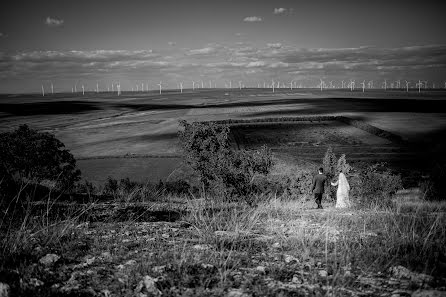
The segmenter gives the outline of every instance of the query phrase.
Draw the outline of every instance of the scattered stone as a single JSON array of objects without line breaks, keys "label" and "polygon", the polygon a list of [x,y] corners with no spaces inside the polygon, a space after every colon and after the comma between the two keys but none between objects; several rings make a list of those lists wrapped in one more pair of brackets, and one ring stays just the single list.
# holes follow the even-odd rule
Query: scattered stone
[{"label": "scattered stone", "polygon": [[301,284],[302,282],[302,280],[300,276],[295,274],[294,276],[293,274],[292,282],[294,283]]},{"label": "scattered stone", "polygon": [[319,270],[318,273],[320,277],[324,277],[324,278],[328,276],[328,275],[327,271],[323,270]]},{"label": "scattered stone", "polygon": [[167,266],[164,265],[160,266],[156,266],[152,267],[152,271],[155,273],[163,273],[166,267]]},{"label": "scattered stone", "polygon": [[128,260],[128,261],[123,264],[127,266],[132,266],[137,264],[137,261],[132,259],[133,260]]},{"label": "scattered stone", "polygon": [[263,266],[257,266],[256,269],[258,272],[265,274],[266,272],[266,268]]},{"label": "scattered stone", "polygon": [[0,281],[0,297],[9,297],[10,295],[10,286],[8,284],[4,283],[1,283]]},{"label": "scattered stone", "polygon": [[36,278],[32,278],[29,280],[29,284],[34,287],[36,287],[43,286],[44,284],[44,282]]},{"label": "scattered stone", "polygon": [[411,292],[410,291],[400,290],[395,290],[391,293],[391,297],[407,297],[411,296]]},{"label": "scattered stone", "polygon": [[295,263],[299,263],[299,260],[295,257],[291,255],[285,255],[284,258],[285,263],[287,263],[287,264],[295,262]]},{"label": "scattered stone", "polygon": [[214,267],[214,265],[210,264],[202,263],[201,266],[205,269],[213,269]]},{"label": "scattered stone", "polygon": [[163,235],[162,233],[162,238],[165,238],[166,239],[170,237],[170,235],[166,233],[164,233]]},{"label": "scattered stone", "polygon": [[106,251],[108,252],[105,252],[101,253],[101,257],[105,259],[110,259],[112,257],[110,252]]},{"label": "scattered stone", "polygon": [[180,229],[176,228],[171,228],[171,229],[172,232],[176,232]]},{"label": "scattered stone", "polygon": [[389,268],[389,272],[395,277],[401,279],[407,279],[411,280],[411,281],[419,284],[433,281],[433,277],[426,274],[413,272],[403,266],[394,266]]},{"label": "scattered stone", "polygon": [[160,296],[162,294],[160,290],[156,287],[157,278],[153,278],[147,275],[138,283],[138,284],[135,290],[135,294],[140,297],[156,296]]},{"label": "scattered stone", "polygon": [[418,290],[414,292],[413,292],[411,296],[412,297],[446,297],[446,291],[430,290]]},{"label": "scattered stone", "polygon": [[194,249],[199,250],[207,250],[211,248],[211,246],[206,244],[197,244],[193,246]]},{"label": "scattered stone", "polygon": [[226,297],[250,297],[251,295],[244,292],[240,289],[230,289],[226,295]]},{"label": "scattered stone", "polygon": [[280,246],[280,243],[277,242],[273,244],[272,247],[275,248],[280,248],[281,244]]},{"label": "scattered stone", "polygon": [[105,289],[101,291],[101,294],[105,297],[111,297],[111,292],[107,289]]},{"label": "scattered stone", "polygon": [[48,254],[41,258],[40,258],[39,262],[44,265],[47,266],[49,266],[53,264],[59,260],[60,258],[61,257],[55,254]]}]

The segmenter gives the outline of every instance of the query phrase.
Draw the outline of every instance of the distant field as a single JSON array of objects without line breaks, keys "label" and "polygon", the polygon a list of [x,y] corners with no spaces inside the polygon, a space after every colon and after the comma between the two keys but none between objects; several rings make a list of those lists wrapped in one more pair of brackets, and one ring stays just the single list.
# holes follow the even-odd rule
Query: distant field
[{"label": "distant field", "polygon": [[[272,146],[277,155],[286,158],[302,158],[319,162],[327,145],[333,145],[337,154],[346,153],[348,158],[371,160],[408,160],[413,157],[413,152],[424,151],[424,156],[434,156],[446,150],[446,110],[443,103],[446,99],[446,92],[441,90],[420,93],[391,90],[384,92],[380,90],[360,91],[299,89],[295,90],[277,89],[274,94],[268,89],[203,89],[194,91],[188,89],[182,94],[177,91],[167,91],[160,95],[154,91],[149,93],[125,92],[119,97],[110,93],[87,93],[83,96],[69,93],[43,97],[36,95],[0,95],[0,132],[11,130],[21,124],[28,124],[33,128],[54,133],[77,158],[112,157],[130,155],[172,156],[181,154],[177,137],[178,120],[201,121],[232,119],[254,119],[327,115],[341,115],[356,119],[401,136],[407,141],[409,148],[402,147],[353,127],[341,123],[313,125],[303,124],[289,128],[266,126],[251,128],[237,128],[241,144],[248,148],[253,148],[265,143]],[[179,163],[166,159],[159,160],[119,159],[80,159],[78,163],[85,177],[97,181],[104,181],[108,175],[127,176],[137,180],[166,178]]]},{"label": "distant field", "polygon": [[137,181],[142,183],[151,182],[157,182],[160,180],[164,180],[181,164],[182,160],[179,158],[145,158],[106,158],[96,159],[78,160],[77,164],[82,173],[83,178],[97,185],[103,185],[108,176],[119,180],[127,177],[134,181]]}]

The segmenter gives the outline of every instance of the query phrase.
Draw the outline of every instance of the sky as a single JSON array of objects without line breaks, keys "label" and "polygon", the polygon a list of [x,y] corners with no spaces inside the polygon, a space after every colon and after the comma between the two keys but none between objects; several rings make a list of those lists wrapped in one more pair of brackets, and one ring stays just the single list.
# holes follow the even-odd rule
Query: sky
[{"label": "sky", "polygon": [[42,84],[47,89],[53,84],[56,92],[69,91],[75,86],[84,85],[87,90],[95,89],[97,83],[102,91],[119,82],[123,90],[142,88],[157,89],[160,81],[165,88],[176,88],[181,81],[186,89],[192,87],[192,81],[224,88],[231,81],[236,87],[241,80],[243,85],[255,87],[274,80],[289,85],[293,80],[304,86],[316,86],[321,79],[339,86],[342,80],[373,81],[376,88],[384,81],[408,80],[413,88],[420,79],[444,88],[446,79],[446,19],[444,15],[446,4],[439,1],[365,0],[281,0],[277,1],[255,0],[205,0],[134,0],[122,1],[100,0],[26,0],[2,1],[0,13],[0,93],[40,92]]}]

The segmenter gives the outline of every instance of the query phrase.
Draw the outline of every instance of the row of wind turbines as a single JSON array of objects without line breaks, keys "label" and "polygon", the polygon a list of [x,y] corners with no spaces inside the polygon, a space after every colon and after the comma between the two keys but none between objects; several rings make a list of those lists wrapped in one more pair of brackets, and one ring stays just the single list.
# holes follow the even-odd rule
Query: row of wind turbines
[{"label": "row of wind turbines", "polygon": [[[356,89],[362,89],[362,92],[373,89],[394,90],[406,90],[407,93],[411,89],[418,89],[419,94],[423,90],[429,89],[428,81],[424,81],[412,82],[405,80],[403,85],[400,80],[390,81],[386,79],[379,84],[375,84],[373,80],[368,81],[364,80],[356,85],[355,79],[343,80],[336,82],[332,80],[328,81],[321,79],[319,84],[315,86],[307,86],[296,80],[291,80],[288,84],[272,79],[271,82],[257,82],[257,89],[271,89],[274,94],[277,89],[290,89],[315,88],[320,89],[320,91],[332,89],[346,89],[352,91]],[[112,83],[102,90],[100,90],[98,81],[96,83],[95,89],[91,89],[92,92],[100,93],[103,92],[116,92],[119,97],[121,94],[121,86],[120,82],[116,82]],[[206,84],[202,81],[191,81],[191,88],[192,90],[209,88],[207,89],[217,88],[217,83],[209,79],[209,84]],[[130,88],[132,92],[150,92],[148,81],[145,85],[144,83],[134,85]],[[163,87],[169,86],[161,81],[155,85],[158,86],[159,94],[162,94]],[[247,88],[243,81],[239,81],[234,85],[240,90]],[[224,83],[225,89],[234,89],[233,84],[231,79]],[[179,82],[176,87],[183,93],[184,87],[184,82]],[[71,89],[71,93],[78,93],[78,87],[76,83]],[[50,90],[51,94],[54,94],[54,86],[52,82],[50,82]],[[80,87],[82,91],[82,95],[85,95],[86,89],[83,83]],[[45,85],[41,85],[42,96],[45,96]],[[432,83],[432,89],[435,89],[435,83]],[[446,89],[446,80],[443,88]]]}]

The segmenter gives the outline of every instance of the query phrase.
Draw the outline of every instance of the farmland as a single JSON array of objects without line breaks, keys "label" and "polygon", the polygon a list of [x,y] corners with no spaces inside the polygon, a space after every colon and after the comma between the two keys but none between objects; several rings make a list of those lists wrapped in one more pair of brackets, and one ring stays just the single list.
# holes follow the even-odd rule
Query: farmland
[{"label": "farmland", "polygon": [[[420,161],[420,155],[429,155],[443,151],[446,127],[446,111],[442,105],[446,92],[440,90],[418,93],[413,90],[408,93],[398,90],[385,91],[373,90],[365,93],[336,90],[321,91],[304,89],[291,90],[279,89],[273,94],[271,90],[259,89],[228,90],[224,89],[203,89],[195,91],[187,90],[183,93],[176,91],[142,93],[130,92],[119,96],[109,93],[88,93],[84,95],[60,94],[44,97],[37,95],[2,95],[0,99],[0,130],[5,131],[26,123],[33,128],[54,133],[76,157],[85,177],[99,183],[105,180],[108,175],[117,178],[131,176],[139,181],[164,179],[176,168],[174,164],[180,165],[181,152],[177,138],[178,122],[181,118],[188,121],[211,121],[228,119],[261,121],[265,119],[268,123],[258,123],[254,126],[238,125],[232,129],[244,148],[254,148],[265,143],[272,147],[277,157],[284,159],[294,158],[318,162],[330,144],[338,154],[345,153],[351,161],[388,161],[406,165],[415,160]],[[275,125],[273,117],[343,116],[363,122],[401,137],[405,143],[396,143],[339,121],[313,122],[301,122],[290,125]],[[418,168],[420,164],[410,164]]]}]

